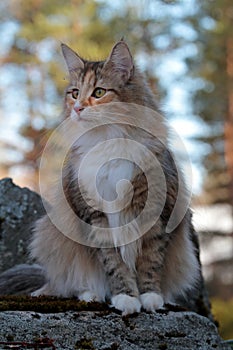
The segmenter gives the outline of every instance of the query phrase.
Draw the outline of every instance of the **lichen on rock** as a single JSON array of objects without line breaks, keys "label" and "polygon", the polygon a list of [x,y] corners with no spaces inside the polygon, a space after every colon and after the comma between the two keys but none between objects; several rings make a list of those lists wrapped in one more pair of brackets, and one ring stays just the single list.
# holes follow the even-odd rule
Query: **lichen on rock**
[{"label": "lichen on rock", "polygon": [[33,224],[35,220],[42,216],[45,212],[41,198],[38,194],[26,188],[21,188],[15,185],[10,178],[5,178],[0,181],[0,273],[17,264],[32,262],[30,258],[29,258],[27,249],[29,240],[30,240]]}]

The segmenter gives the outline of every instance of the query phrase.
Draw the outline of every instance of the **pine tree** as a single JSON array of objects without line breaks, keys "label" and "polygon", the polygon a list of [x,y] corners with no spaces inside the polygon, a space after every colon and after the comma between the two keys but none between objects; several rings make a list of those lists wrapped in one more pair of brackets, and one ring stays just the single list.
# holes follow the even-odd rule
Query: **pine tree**
[{"label": "pine tree", "polygon": [[[60,43],[65,42],[85,58],[100,59],[106,58],[113,44],[126,34],[127,40],[135,57],[143,62],[144,71],[155,90],[155,83],[159,84],[155,69],[156,63],[161,53],[165,53],[177,47],[182,43],[182,39],[172,36],[172,29],[173,21],[169,21],[169,9],[174,6],[161,0],[151,1],[128,0],[116,8],[114,4],[107,2],[90,0],[86,1],[78,0],[63,1],[59,0],[54,1],[40,0],[11,0],[1,3],[1,13],[3,25],[6,18],[17,27],[6,52],[2,56],[2,69],[15,78],[9,90],[13,96],[14,90],[20,91],[24,102],[23,111],[18,110],[17,114],[24,114],[20,132],[23,139],[29,142],[30,149],[22,149],[17,161],[8,162],[9,167],[15,164],[24,164],[31,169],[35,176],[33,187],[35,188],[38,181],[39,158],[52,129],[60,122],[59,118],[62,108],[62,99],[63,91],[67,83],[67,75],[60,50]],[[159,45],[155,39],[161,37],[167,37],[166,45]],[[10,147],[18,152],[19,144],[13,143]],[[9,155],[9,144],[5,144],[5,153]],[[3,102],[5,92],[4,90],[1,97]],[[19,98],[19,92],[16,97]]]},{"label": "pine tree", "polygon": [[204,160],[204,165],[207,171],[207,175],[204,181],[204,192],[202,196],[206,203],[229,203],[233,204],[233,100],[233,44],[232,36],[233,12],[233,6],[231,0],[217,1],[219,0],[205,2],[198,1],[199,11],[199,16],[197,17],[198,37],[196,44],[198,51],[198,56],[187,62],[192,72],[193,78],[196,79],[198,86],[193,96],[193,111],[207,123],[210,132],[204,137],[199,137],[198,140],[207,144],[210,149]]}]

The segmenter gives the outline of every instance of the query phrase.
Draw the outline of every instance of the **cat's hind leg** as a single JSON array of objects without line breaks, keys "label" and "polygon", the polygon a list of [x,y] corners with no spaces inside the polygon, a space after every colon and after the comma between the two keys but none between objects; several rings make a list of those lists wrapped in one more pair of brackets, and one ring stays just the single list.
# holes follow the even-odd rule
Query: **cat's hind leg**
[{"label": "cat's hind leg", "polygon": [[78,294],[78,299],[81,301],[90,302],[95,301],[99,302],[103,302],[103,299],[98,296],[97,295],[97,294],[90,290],[85,290],[85,291]]},{"label": "cat's hind leg", "polygon": [[31,296],[35,296],[36,297],[45,295],[49,296],[53,296],[57,294],[56,293],[51,287],[49,284],[50,283],[46,283],[45,285],[31,293]]}]

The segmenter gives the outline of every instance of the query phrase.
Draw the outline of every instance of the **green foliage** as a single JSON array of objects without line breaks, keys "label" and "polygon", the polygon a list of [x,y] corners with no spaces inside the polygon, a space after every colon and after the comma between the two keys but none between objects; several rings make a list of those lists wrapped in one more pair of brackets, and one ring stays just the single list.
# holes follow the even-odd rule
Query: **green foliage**
[{"label": "green foliage", "polygon": [[[60,121],[59,117],[62,110],[62,95],[67,82],[67,73],[60,49],[60,43],[65,42],[86,59],[106,59],[113,44],[123,36],[127,40],[136,59],[140,59],[145,73],[154,90],[163,98],[169,94],[169,82],[170,76],[164,77],[159,74],[158,64],[161,58],[165,60],[166,56],[182,56],[185,63],[183,76],[177,75],[178,79],[183,80],[190,93],[191,111],[205,122],[209,127],[209,132],[204,141],[210,148],[203,162],[208,171],[205,183],[205,196],[209,202],[229,201],[229,178],[226,174],[226,165],[224,161],[224,132],[223,127],[227,112],[230,83],[227,71],[227,42],[231,39],[232,19],[232,0],[196,1],[192,11],[184,10],[188,3],[183,1],[183,10],[181,11],[182,1],[148,0],[128,0],[120,4],[104,0],[70,0],[66,1],[60,0],[53,1],[41,0],[10,0],[0,4],[0,18],[3,23],[9,22],[17,24],[18,28],[8,49],[2,58],[2,63],[10,73],[14,65],[24,73],[23,78],[15,76],[15,85],[18,81],[29,105],[24,110],[24,123],[37,130],[37,134],[43,129],[54,127]],[[25,138],[36,144],[30,136],[24,133]],[[194,52],[194,54],[189,53],[190,46]],[[193,35],[187,35],[186,31],[190,31]],[[172,70],[168,65],[168,72]],[[163,82],[167,79],[168,83]]]},{"label": "green foliage", "polygon": [[[166,4],[161,0],[135,1],[129,0],[117,7],[108,1],[82,0],[57,1],[37,0],[10,0],[1,4],[0,18],[3,24],[17,24],[17,29],[2,58],[2,66],[13,79],[11,84],[10,91],[19,91],[25,104],[23,110],[17,110],[18,115],[22,115],[21,129],[20,133],[23,138],[29,140],[33,149],[23,151],[24,157],[20,164],[24,166],[30,166],[34,171],[34,176],[37,177],[39,163],[36,159],[32,159],[33,155],[38,156],[41,152],[43,144],[36,142],[41,137],[45,141],[44,134],[59,123],[63,104],[62,97],[64,89],[67,84],[67,72],[60,48],[60,43],[65,42],[86,59],[103,59],[107,57],[113,44],[124,35],[135,55],[148,56],[144,60],[144,70],[154,87],[157,80],[154,62],[157,58],[154,52],[163,50],[157,49],[154,37],[163,34],[167,34],[172,38],[170,23],[165,19],[169,16],[163,10],[158,15],[158,9],[166,9],[174,5]],[[1,102],[0,109],[4,103],[5,88],[0,91]],[[178,46],[179,39],[174,37],[173,47]],[[5,152],[9,154],[9,143],[5,143]],[[10,148],[11,149],[17,148],[17,141]],[[14,164],[15,160],[8,162],[10,167]],[[31,136],[36,134],[36,140]],[[20,70],[21,74],[14,74]]]},{"label": "green foliage", "polygon": [[197,56],[190,58],[187,63],[191,71],[191,75],[196,83],[192,96],[193,108],[194,114],[198,115],[208,126],[209,132],[202,141],[209,145],[209,150],[204,159],[204,165],[207,172],[204,183],[204,191],[203,196],[205,204],[224,203],[232,203],[232,195],[230,188],[233,179],[227,172],[227,165],[225,159],[225,128],[224,123],[229,117],[230,100],[233,89],[233,77],[228,73],[229,57],[228,46],[232,38],[233,8],[231,0],[198,1],[198,15],[196,19],[198,23],[198,41],[196,42]]},{"label": "green foliage", "polygon": [[223,339],[233,339],[233,299],[225,301],[221,299],[215,298],[211,300],[213,313],[216,319],[219,323],[219,330],[220,334]]}]

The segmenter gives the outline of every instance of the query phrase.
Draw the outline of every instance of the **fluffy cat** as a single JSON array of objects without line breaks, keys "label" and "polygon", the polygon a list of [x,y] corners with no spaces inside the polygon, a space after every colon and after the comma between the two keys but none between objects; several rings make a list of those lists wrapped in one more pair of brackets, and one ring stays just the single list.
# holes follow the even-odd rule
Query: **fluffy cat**
[{"label": "fluffy cat", "polygon": [[[162,117],[158,115],[158,107],[154,95],[135,66],[128,45],[123,41],[116,43],[106,61],[94,62],[85,60],[63,43],[62,50],[70,75],[70,83],[66,91],[64,116],[68,119],[72,118],[80,128],[100,117],[104,125],[95,124],[74,142],[66,157],[62,179],[64,194],[72,212],[66,210],[59,198],[59,191],[57,191],[57,203],[52,210],[62,223],[64,229],[60,230],[53,222],[49,213],[37,222],[30,248],[32,257],[45,268],[48,283],[32,294],[34,295],[48,294],[67,297],[76,296],[82,300],[110,301],[113,306],[122,311],[122,315],[139,312],[141,308],[152,312],[163,306],[164,302],[172,302],[192,288],[199,277],[199,265],[191,238],[192,225],[189,208],[172,230],[166,229],[175,207],[179,189],[179,171],[167,143],[167,128]],[[146,130],[137,126],[137,120],[143,125],[146,115],[151,120],[152,130]],[[107,141],[86,160],[85,166],[81,163],[90,150],[100,143]],[[121,198],[116,202],[116,186],[121,179],[128,180],[120,185]],[[121,110],[122,103],[132,106],[133,113],[124,113],[124,104]],[[143,146],[153,154],[157,162],[147,158]],[[119,105],[121,118],[117,118],[117,112],[108,114],[108,109],[112,111]],[[130,143],[136,140],[142,147],[133,149]],[[104,205],[94,191],[97,185],[100,196],[105,200]],[[145,219],[141,224],[140,214],[145,208]],[[142,159],[143,168],[135,164]],[[109,202],[114,202],[115,207],[109,209]],[[150,206],[146,205],[151,191]],[[161,186],[164,178],[167,187]],[[110,154],[117,155],[113,160]],[[99,169],[97,178],[93,177]],[[175,214],[179,215],[179,207]],[[162,169],[162,176],[158,169]]]}]

